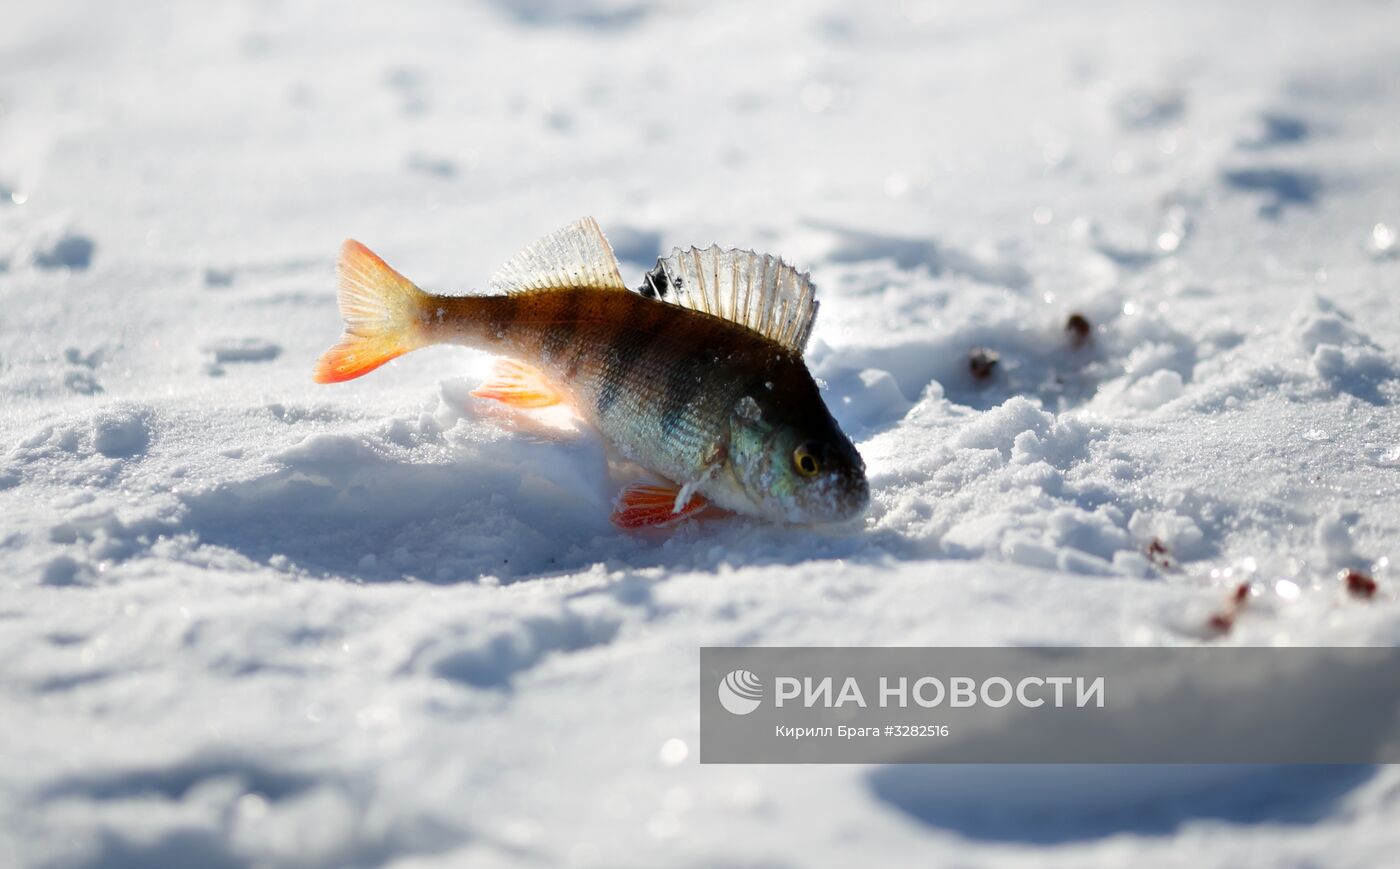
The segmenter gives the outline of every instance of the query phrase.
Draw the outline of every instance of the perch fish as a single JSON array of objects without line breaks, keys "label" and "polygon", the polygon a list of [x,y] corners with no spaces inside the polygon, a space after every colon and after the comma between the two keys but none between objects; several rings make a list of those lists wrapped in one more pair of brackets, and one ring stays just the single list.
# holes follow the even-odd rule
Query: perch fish
[{"label": "perch fish", "polygon": [[862,513],[870,498],[862,458],[827,409],[802,356],[818,307],[809,277],[775,257],[746,250],[679,248],[659,260],[635,291],[623,283],[613,251],[596,222],[589,217],[548,236],[521,252],[494,275],[491,294],[454,296],[425,293],[357,241],[345,242],[339,262],[339,306],[346,325],[342,341],[323,355],[313,375],[322,384],[354,379],[409,351],[439,343],[461,344],[504,356],[493,379],[473,394],[528,409],[566,402],[622,455],[671,482],[667,485],[636,483],[621,493],[612,520],[624,529],[669,524],[710,506],[776,521],[808,524],[846,520]]}]

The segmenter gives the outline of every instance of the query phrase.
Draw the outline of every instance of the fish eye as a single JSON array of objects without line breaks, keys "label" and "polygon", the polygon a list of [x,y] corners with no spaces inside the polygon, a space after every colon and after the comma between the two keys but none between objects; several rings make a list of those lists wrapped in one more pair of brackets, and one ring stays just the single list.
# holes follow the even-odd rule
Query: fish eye
[{"label": "fish eye", "polygon": [[819,456],[822,447],[815,442],[807,442],[798,446],[793,453],[793,464],[798,473],[807,477],[815,476],[821,469],[821,463]]}]

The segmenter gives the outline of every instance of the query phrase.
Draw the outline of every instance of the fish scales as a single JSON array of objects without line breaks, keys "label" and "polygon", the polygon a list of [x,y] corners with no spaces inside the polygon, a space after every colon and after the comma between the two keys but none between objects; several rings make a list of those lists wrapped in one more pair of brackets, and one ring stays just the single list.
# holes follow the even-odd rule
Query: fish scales
[{"label": "fish scales", "polygon": [[781,350],[764,338],[721,319],[629,293],[581,287],[491,297],[433,297],[433,307],[445,309],[441,322],[432,323],[435,340],[494,349],[534,364],[571,397],[573,408],[617,445],[622,454],[668,476],[694,475],[726,432],[729,411],[742,392],[766,372],[765,358],[779,359]]}]

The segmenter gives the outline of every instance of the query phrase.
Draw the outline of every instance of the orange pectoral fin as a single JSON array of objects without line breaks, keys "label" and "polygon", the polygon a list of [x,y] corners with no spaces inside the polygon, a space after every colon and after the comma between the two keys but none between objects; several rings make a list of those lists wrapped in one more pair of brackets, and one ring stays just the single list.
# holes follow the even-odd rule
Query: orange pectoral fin
[{"label": "orange pectoral fin", "polygon": [[613,523],[621,528],[630,529],[665,526],[690,516],[706,508],[710,504],[700,495],[691,495],[690,499],[679,511],[675,510],[676,500],[681,491],[680,487],[673,486],[638,483],[627,487],[621,494],[611,518]]},{"label": "orange pectoral fin", "polygon": [[473,396],[496,400],[517,408],[539,408],[560,404],[564,397],[535,370],[513,360],[504,359],[497,362],[491,379],[472,392]]}]

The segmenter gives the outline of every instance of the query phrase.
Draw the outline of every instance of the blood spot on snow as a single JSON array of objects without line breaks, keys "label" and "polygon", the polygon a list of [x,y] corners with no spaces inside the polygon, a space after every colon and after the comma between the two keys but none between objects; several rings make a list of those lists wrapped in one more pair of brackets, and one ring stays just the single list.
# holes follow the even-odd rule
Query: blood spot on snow
[{"label": "blood spot on snow", "polygon": [[1360,571],[1352,569],[1344,571],[1341,576],[1342,581],[1347,591],[1351,596],[1363,599],[1371,599],[1375,594],[1378,588],[1377,581],[1370,576]]},{"label": "blood spot on snow", "polygon": [[1174,564],[1169,556],[1169,549],[1159,538],[1155,537],[1144,547],[1144,552],[1151,563],[1164,570],[1174,569]]},{"label": "blood spot on snow", "polygon": [[1237,619],[1247,605],[1251,589],[1250,583],[1242,582],[1237,585],[1228,598],[1224,608],[1210,616],[1207,622],[1208,627],[1218,633],[1227,633],[1232,629]]}]

